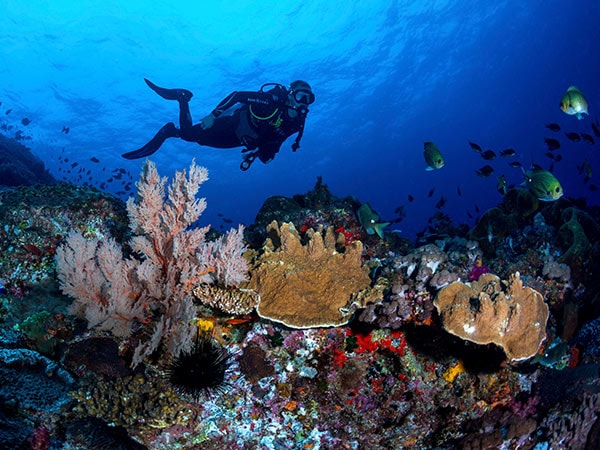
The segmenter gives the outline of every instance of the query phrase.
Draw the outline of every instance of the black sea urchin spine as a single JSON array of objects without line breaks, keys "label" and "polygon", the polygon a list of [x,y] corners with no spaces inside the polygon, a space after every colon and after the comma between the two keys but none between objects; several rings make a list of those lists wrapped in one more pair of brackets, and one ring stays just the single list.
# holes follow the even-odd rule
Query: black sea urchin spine
[{"label": "black sea urchin spine", "polygon": [[231,365],[231,360],[227,349],[208,337],[198,337],[191,350],[183,352],[172,361],[166,371],[169,382],[182,398],[196,402],[213,397],[226,391],[229,386],[225,379]]}]

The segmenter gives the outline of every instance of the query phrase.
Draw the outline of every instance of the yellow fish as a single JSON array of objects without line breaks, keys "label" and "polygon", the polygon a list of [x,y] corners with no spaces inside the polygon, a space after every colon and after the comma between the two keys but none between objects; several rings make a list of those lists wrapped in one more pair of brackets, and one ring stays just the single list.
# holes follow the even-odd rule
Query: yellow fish
[{"label": "yellow fish", "polygon": [[424,142],[424,155],[427,166],[425,170],[431,171],[432,170],[440,169],[445,165],[445,161],[441,153],[436,145],[432,142]]},{"label": "yellow fish", "polygon": [[529,188],[530,192],[540,200],[545,201],[557,201],[564,193],[561,185],[551,172],[536,167],[531,172],[524,172],[525,179],[524,184]]},{"label": "yellow fish", "polygon": [[586,99],[582,92],[575,86],[570,86],[562,98],[559,106],[562,111],[569,115],[575,115],[580,121],[583,117],[582,114],[588,115],[588,104]]}]

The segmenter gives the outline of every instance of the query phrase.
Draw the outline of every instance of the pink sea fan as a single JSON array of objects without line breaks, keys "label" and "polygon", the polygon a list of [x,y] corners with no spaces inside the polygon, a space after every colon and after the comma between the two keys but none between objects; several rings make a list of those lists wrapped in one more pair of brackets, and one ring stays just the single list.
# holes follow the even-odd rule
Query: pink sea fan
[{"label": "pink sea fan", "polygon": [[132,366],[135,366],[159,347],[174,355],[190,348],[197,331],[193,320],[196,314],[192,293],[195,285],[217,283],[230,287],[246,280],[248,267],[244,258],[243,227],[230,231],[216,241],[208,242],[205,237],[209,227],[198,228],[193,226],[206,207],[206,200],[195,198],[200,186],[208,177],[207,170],[192,163],[188,171],[177,172],[166,190],[167,177],[160,177],[154,164],[148,160],[137,185],[138,194],[136,199],[130,198],[127,205],[133,236],[129,243],[136,257],[125,257],[119,245],[111,237],[88,239],[72,230],[62,246],[57,249],[56,259],[58,276],[63,293],[76,298],[71,311],[88,320],[88,326],[109,331],[120,337],[126,337],[132,333],[132,321],[150,324],[153,316],[159,315],[150,338],[140,342],[134,353]]}]

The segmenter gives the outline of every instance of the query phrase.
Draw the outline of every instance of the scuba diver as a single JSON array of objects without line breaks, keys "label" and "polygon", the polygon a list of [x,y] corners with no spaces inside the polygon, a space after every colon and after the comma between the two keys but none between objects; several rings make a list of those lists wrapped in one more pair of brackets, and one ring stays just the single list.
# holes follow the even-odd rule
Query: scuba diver
[{"label": "scuba diver", "polygon": [[219,148],[231,148],[243,146],[244,157],[240,167],[244,171],[248,169],[257,157],[265,164],[273,160],[281,145],[291,134],[298,133],[291,149],[297,151],[303,132],[308,106],[314,102],[315,97],[309,84],[301,80],[293,81],[289,88],[279,84],[271,83],[263,85],[259,91],[234,91],[221,101],[212,112],[197,124],[193,125],[189,106],[189,102],[193,95],[191,91],[184,89],[165,89],[144,78],[147,85],[161,97],[168,100],[177,100],[179,104],[179,128],[172,122],[165,124],[148,143],[139,149],[122,155],[125,159],[135,159],[148,156],[157,151],[167,138],[176,137],[202,145]]}]

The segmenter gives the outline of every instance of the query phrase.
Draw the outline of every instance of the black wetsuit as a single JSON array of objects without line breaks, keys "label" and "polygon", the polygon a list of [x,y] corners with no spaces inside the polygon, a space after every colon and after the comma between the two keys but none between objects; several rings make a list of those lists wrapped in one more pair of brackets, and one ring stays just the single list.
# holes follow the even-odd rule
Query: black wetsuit
[{"label": "black wetsuit", "polygon": [[[168,100],[177,100],[180,108],[180,129],[171,122],[164,125],[149,142],[140,148],[122,155],[126,159],[136,159],[152,155],[159,149],[166,139],[176,137],[202,145],[220,148],[247,147],[243,152],[247,152],[240,166],[241,170],[247,170],[257,157],[264,163],[271,161],[279,150],[282,143],[292,134],[299,133],[291,147],[294,151],[298,148],[303,132],[306,115],[308,111],[306,106],[292,107],[287,104],[289,93],[283,85],[274,84],[273,88],[267,91],[262,88],[257,92],[235,91],[219,103],[212,113],[215,118],[211,128],[203,129],[200,123],[193,125],[188,101],[193,97],[193,92],[183,89],[167,89],[156,85],[148,79],[144,79],[147,85],[159,95]],[[294,117],[290,116],[290,110],[297,112]]]},{"label": "black wetsuit", "polygon": [[[290,117],[287,103],[288,97],[287,90],[282,86],[277,86],[270,90],[254,92],[244,91],[235,91],[222,100],[211,113],[216,117],[213,126],[203,130],[200,124],[193,125],[188,102],[180,102],[180,124],[179,137],[185,140],[207,146],[219,148],[229,148],[244,146],[249,150],[258,149],[256,155],[263,163],[270,162],[279,150],[281,145],[291,134],[298,133],[301,138],[307,112],[307,109],[297,111],[297,117]],[[293,146],[294,151],[297,147],[298,138]],[[241,105],[236,108],[232,108],[237,104]]]}]

